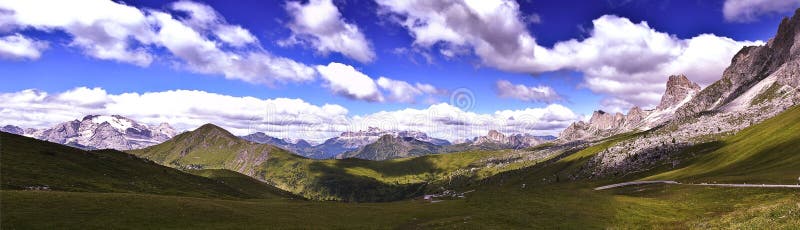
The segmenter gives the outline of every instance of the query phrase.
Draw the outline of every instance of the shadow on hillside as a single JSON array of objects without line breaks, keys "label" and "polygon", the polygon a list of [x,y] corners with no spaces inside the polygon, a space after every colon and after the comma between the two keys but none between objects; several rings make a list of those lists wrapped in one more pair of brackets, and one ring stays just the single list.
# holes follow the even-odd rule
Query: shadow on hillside
[{"label": "shadow on hillside", "polygon": [[311,173],[319,175],[314,178],[311,184],[315,185],[319,194],[315,198],[323,200],[340,200],[354,202],[384,202],[400,200],[422,195],[425,189],[426,183],[387,183],[371,177],[363,175],[357,175],[347,172],[346,168],[363,163],[367,164],[370,162],[361,162],[348,159],[338,161],[332,166],[321,161],[314,161],[309,166]]},{"label": "shadow on hillside", "polygon": [[431,159],[432,155],[427,156],[399,160],[394,160],[374,161],[354,158],[350,158],[338,160],[335,161],[335,167],[338,168],[359,168],[358,167],[370,169],[380,174],[384,177],[392,177],[409,176],[427,174],[434,174],[443,172],[444,171],[436,166]]}]

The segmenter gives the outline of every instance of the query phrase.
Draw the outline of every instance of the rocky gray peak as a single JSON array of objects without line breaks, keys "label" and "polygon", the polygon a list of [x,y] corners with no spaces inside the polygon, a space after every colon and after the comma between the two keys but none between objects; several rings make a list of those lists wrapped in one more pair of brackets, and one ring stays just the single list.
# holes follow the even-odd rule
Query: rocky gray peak
[{"label": "rocky gray peak", "polygon": [[486,136],[489,140],[497,142],[501,142],[505,141],[506,136],[498,131],[496,130],[490,130]]},{"label": "rocky gray peak", "polygon": [[800,32],[800,10],[799,8],[791,18],[784,18],[780,24],[775,37],[769,40],[765,46],[750,46],[742,48],[732,59],[731,65],[724,71],[720,80],[705,88],[688,103],[679,108],[675,115],[679,117],[689,117],[704,111],[714,110],[734,100],[756,84],[774,73],[789,62],[797,62],[800,56],[800,40],[798,36]]},{"label": "rocky gray peak", "polygon": [[23,129],[17,126],[9,125],[5,125],[7,126],[0,127],[0,131],[19,135],[23,135],[25,132]]},{"label": "rocky gray peak", "polygon": [[623,126],[627,129],[632,129],[637,127],[642,124],[643,121],[647,115],[640,107],[636,106],[633,106],[629,111],[625,117],[624,125]]},{"label": "rocky gray peak", "polygon": [[659,104],[656,108],[658,110],[665,110],[676,106],[680,106],[681,104],[686,102],[687,97],[691,97],[695,94],[701,90],[701,87],[697,84],[689,80],[686,76],[681,74],[682,75],[675,75],[669,76],[667,83],[666,89],[663,95]]},{"label": "rocky gray peak", "polygon": [[545,136],[535,136],[527,134],[516,134],[506,135],[498,131],[494,130],[490,130],[486,136],[477,137],[470,145],[474,146],[485,145],[497,145],[501,146],[505,148],[521,148],[530,147],[546,142],[550,140],[550,138]]},{"label": "rocky gray peak", "polygon": [[79,135],[79,129],[81,125],[81,122],[77,120],[73,120],[59,124],[52,128],[44,131],[40,134],[42,135],[36,138],[40,139],[45,140],[52,142],[59,143],[63,144],[68,143],[68,139],[75,137]]},{"label": "rocky gray peak", "polygon": [[620,127],[624,121],[625,117],[622,113],[615,113],[613,114],[600,110],[594,112],[591,118],[590,117],[589,125],[597,129],[601,130],[605,130],[614,129]]}]

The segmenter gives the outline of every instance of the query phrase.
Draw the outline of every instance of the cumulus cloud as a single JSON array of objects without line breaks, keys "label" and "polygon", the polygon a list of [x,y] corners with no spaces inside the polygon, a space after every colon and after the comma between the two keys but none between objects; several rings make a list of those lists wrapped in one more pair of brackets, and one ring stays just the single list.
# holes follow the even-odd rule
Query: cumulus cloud
[{"label": "cumulus cloud", "polygon": [[337,135],[341,132],[363,130],[369,127],[398,130],[416,130],[426,132],[435,137],[453,140],[460,140],[486,134],[490,130],[499,130],[506,133],[527,133],[539,135],[554,135],[580,117],[564,106],[552,104],[542,108],[532,108],[521,110],[505,110],[485,114],[466,111],[445,103],[435,104],[423,109],[407,109],[392,111],[385,111],[359,116],[351,116],[346,108],[333,104],[314,105],[299,99],[278,98],[272,99],[263,99],[252,97],[238,97],[194,90],[175,90],[156,92],[111,94],[101,88],[79,87],[65,92],[51,93],[31,89],[16,92],[0,93],[0,121],[26,128],[48,128],[62,122],[78,119],[91,114],[122,115],[147,124],[169,123],[179,130],[190,130],[206,123],[214,123],[238,135],[243,135],[258,131],[279,137],[301,138],[314,141],[320,141]]},{"label": "cumulus cloud", "polygon": [[432,96],[435,95],[440,95],[447,94],[447,90],[438,89],[432,85],[428,84],[416,83],[413,85],[405,81],[392,79],[385,77],[379,77],[377,81],[376,80],[378,86],[389,93],[389,100],[391,101],[409,103],[416,103],[418,97],[427,94]]},{"label": "cumulus cloud", "polygon": [[318,139],[335,135],[348,124],[347,110],[343,106],[326,104],[320,106],[310,104],[300,99],[277,98],[273,99],[262,99],[251,97],[237,97],[193,90],[175,90],[159,92],[108,94],[104,89],[79,87],[68,91],[52,94],[36,90],[25,90],[17,92],[0,94],[0,120],[17,126],[36,128],[48,128],[59,123],[76,119],[92,114],[119,114],[147,124],[169,123],[179,130],[190,130],[206,123],[215,123],[237,134],[245,134],[257,131],[263,131],[284,135],[290,133],[306,139]]},{"label": "cumulus cloud", "polygon": [[480,58],[484,64],[506,70],[514,70],[518,67],[514,64],[520,60],[532,58],[536,43],[527,31],[523,17],[519,11],[519,5],[513,0],[462,1],[458,0],[418,0],[406,1],[376,0],[381,7],[381,12],[395,18],[396,22],[408,30],[414,40],[414,45],[429,48],[433,47],[438,44],[441,48],[439,53],[447,57],[454,57],[461,54],[467,54],[470,50]]},{"label": "cumulus cloud", "polygon": [[181,0],[172,4],[172,9],[178,11],[182,11],[187,13],[191,16],[183,22],[196,30],[203,31],[211,33],[226,44],[236,47],[242,47],[246,45],[255,43],[259,40],[247,30],[238,25],[231,25],[226,22],[224,18],[211,7],[207,5],[185,0]]},{"label": "cumulus cloud", "polygon": [[735,22],[747,22],[756,20],[760,16],[773,14],[790,13],[800,6],[800,0],[726,0],[723,6],[723,13],[725,20]]},{"label": "cumulus cloud", "polygon": [[0,37],[0,59],[19,60],[34,60],[39,59],[43,50],[48,49],[48,43],[43,41],[39,41],[29,38],[17,33],[16,34]]},{"label": "cumulus cloud", "polygon": [[355,69],[354,67],[339,63],[333,62],[325,66],[321,65],[315,66],[321,76],[327,83],[327,87],[337,94],[343,96],[353,99],[363,100],[371,102],[382,102],[384,99],[375,82],[370,77]]},{"label": "cumulus cloud", "polygon": [[385,111],[363,116],[357,116],[353,118],[353,123],[357,128],[376,127],[392,130],[421,130],[432,136],[452,140],[460,140],[485,135],[490,130],[498,130],[505,133],[524,133],[540,135],[557,135],[561,130],[580,118],[569,109],[561,105],[553,104],[543,108],[532,108],[521,110],[503,110],[488,114],[484,114],[466,111],[449,104],[442,103],[432,105],[425,109],[408,109],[393,111]]},{"label": "cumulus cloud", "polygon": [[541,85],[537,86],[528,86],[520,84],[515,85],[506,80],[500,80],[496,82],[495,88],[499,97],[504,98],[511,98],[529,102],[540,102],[551,103],[557,101],[562,100],[561,96],[556,93],[555,90],[548,86]]},{"label": "cumulus cloud", "polygon": [[286,2],[286,10],[292,19],[288,26],[293,34],[287,39],[279,42],[279,45],[292,45],[300,43],[308,43],[319,52],[325,54],[332,52],[337,52],[355,60],[362,62],[370,62],[375,59],[375,54],[370,43],[355,24],[345,22],[337,7],[333,4],[332,0],[311,0],[305,4],[295,1]]},{"label": "cumulus cloud", "polygon": [[[322,78],[325,82],[325,86],[334,93],[351,99],[368,101],[369,102],[391,102],[416,103],[418,97],[428,95],[428,101],[435,101],[432,96],[439,96],[447,94],[447,90],[436,88],[435,86],[418,82],[413,84],[405,81],[381,77],[376,80],[361,72],[352,66],[339,63],[333,62],[325,66],[319,64],[316,68]],[[389,95],[388,98],[384,97],[385,93]]]},{"label": "cumulus cloud", "polygon": [[577,70],[584,73],[584,81],[582,85],[593,91],[607,95],[612,99],[617,99],[633,105],[651,107],[657,104],[664,90],[668,76],[674,74],[684,74],[692,80],[704,86],[719,79],[723,71],[730,63],[731,58],[744,46],[764,44],[761,42],[740,41],[708,34],[702,34],[689,39],[681,39],[669,34],[657,31],[649,26],[646,22],[634,23],[626,18],[605,15],[593,21],[593,27],[589,37],[583,40],[571,40],[556,43],[553,48],[538,48],[529,70],[533,72],[551,71],[564,69]]},{"label": "cumulus cloud", "polygon": [[667,33],[656,31],[645,22],[635,23],[626,18],[610,15],[602,16],[592,21],[593,26],[586,38],[581,40],[575,39],[558,42],[551,48],[538,45],[525,26],[526,17],[520,14],[518,4],[512,0],[497,0],[475,1],[463,0],[401,1],[378,0],[382,14],[391,16],[399,24],[408,30],[414,39],[413,46],[439,50],[445,56],[458,56],[465,48],[479,58],[483,64],[505,71],[528,73],[538,73],[562,70],[580,71],[584,74],[583,86],[595,92],[606,95],[608,100],[621,101],[628,104],[649,107],[657,104],[662,93],[668,76],[674,74],[683,74],[702,85],[707,85],[719,78],[735,53],[744,46],[764,44],[762,42],[739,41],[706,33],[686,40]]},{"label": "cumulus cloud", "polygon": [[15,30],[34,29],[47,32],[54,31],[65,31],[72,39],[68,45],[81,49],[86,55],[103,60],[110,60],[142,66],[148,66],[156,59],[155,50],[164,48],[177,59],[175,63],[179,66],[195,72],[207,74],[219,74],[231,79],[237,79],[252,83],[267,84],[278,82],[299,82],[312,80],[315,76],[313,68],[287,58],[274,56],[257,45],[257,39],[248,31],[240,26],[228,24],[217,12],[207,5],[186,1],[181,1],[171,5],[170,10],[186,13],[186,17],[178,17],[166,12],[149,9],[145,10],[115,2],[102,0],[64,1],[29,0],[24,1],[0,1],[0,28]]}]

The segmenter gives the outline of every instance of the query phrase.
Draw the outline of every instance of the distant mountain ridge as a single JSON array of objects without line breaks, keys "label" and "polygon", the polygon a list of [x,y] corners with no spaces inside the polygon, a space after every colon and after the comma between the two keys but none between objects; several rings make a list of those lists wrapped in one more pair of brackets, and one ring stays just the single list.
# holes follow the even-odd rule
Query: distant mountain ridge
[{"label": "distant mountain ridge", "polygon": [[440,153],[442,150],[442,146],[436,145],[428,142],[422,141],[412,137],[398,137],[388,134],[386,134],[373,143],[358,148],[358,149],[339,154],[335,158],[339,159],[348,158],[356,158],[370,160],[387,160],[399,158],[414,157]]},{"label": "distant mountain ridge", "polygon": [[492,145],[495,145],[501,148],[508,148],[515,149],[532,147],[555,139],[555,137],[551,136],[536,136],[528,134],[516,134],[506,135],[498,131],[494,130],[490,130],[486,136],[476,137],[473,142],[470,143],[471,146]]},{"label": "distant mountain ridge", "polygon": [[176,132],[169,124],[163,123],[157,126],[149,126],[119,115],[89,115],[79,120],[68,121],[59,124],[51,128],[38,130],[36,129],[23,129],[17,126],[9,125],[2,127],[2,131],[35,138],[52,142],[85,149],[108,149],[125,150],[142,148],[160,143],[169,139],[175,136]]},{"label": "distant mountain ridge", "polygon": [[384,136],[388,135],[399,138],[412,138],[417,140],[435,145],[442,146],[450,145],[449,141],[430,137],[425,133],[417,131],[397,131],[385,130],[370,126],[367,130],[342,132],[339,136],[331,138],[318,145],[312,145],[303,139],[298,139],[296,143],[292,143],[280,138],[272,137],[260,132],[242,136],[243,139],[258,143],[271,144],[293,152],[299,155],[316,159],[328,159],[333,158],[345,152],[352,151],[367,145],[374,143]]}]

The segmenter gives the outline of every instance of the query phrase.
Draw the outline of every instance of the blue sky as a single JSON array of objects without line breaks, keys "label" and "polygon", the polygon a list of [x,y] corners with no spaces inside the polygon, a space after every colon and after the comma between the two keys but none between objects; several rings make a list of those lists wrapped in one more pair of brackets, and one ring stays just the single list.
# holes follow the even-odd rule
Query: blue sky
[{"label": "blue sky", "polygon": [[[522,111],[556,105],[566,107],[571,114],[558,114],[557,122],[543,118],[548,115],[534,114],[533,127],[543,127],[521,130],[508,127],[481,126],[476,133],[496,127],[507,131],[555,134],[566,125],[597,109],[625,112],[631,106],[654,107],[669,74],[683,74],[705,86],[717,79],[735,52],[744,45],[758,45],[772,37],[782,17],[790,16],[797,1],[777,1],[771,2],[738,0],[718,1],[654,1],[642,0],[574,1],[500,0],[482,2],[495,4],[474,5],[467,1],[429,1],[420,8],[431,7],[428,11],[389,1],[358,0],[270,1],[182,1],[187,6],[203,6],[215,15],[216,19],[199,24],[196,16],[173,1],[155,1],[95,2],[77,2],[63,7],[94,12],[115,8],[138,11],[147,30],[157,32],[166,27],[167,20],[157,20],[154,12],[159,12],[196,31],[222,51],[234,54],[264,53],[273,58],[283,58],[306,68],[307,77],[273,76],[275,72],[247,69],[248,65],[240,65],[236,73],[196,65],[193,60],[203,58],[182,56],[176,42],[164,41],[175,37],[139,38],[127,22],[102,26],[104,15],[97,13],[95,24],[77,25],[91,19],[65,24],[25,18],[24,14],[63,20],[76,16],[66,13],[55,16],[34,6],[26,8],[25,1],[10,1],[0,5],[0,58],[0,91],[9,99],[29,88],[53,98],[80,87],[103,91],[105,96],[178,90],[191,90],[238,98],[253,97],[263,100],[282,98],[299,99],[313,106],[336,105],[346,109],[343,120],[347,123],[383,111],[399,111],[409,108],[428,111],[432,105],[453,103],[454,93],[463,88],[471,92],[471,105],[461,110],[479,115],[492,115],[501,110]],[[363,92],[352,78],[338,78],[349,74],[338,68],[327,75],[318,66],[329,66],[338,63],[368,77],[360,82],[378,84],[376,92]],[[146,64],[137,63],[105,49],[102,44],[124,44],[127,51],[141,51],[153,58]],[[37,127],[46,126],[77,113],[57,112],[63,115],[36,122],[33,117],[2,116],[5,122]],[[237,27],[252,35],[253,40],[245,36],[243,47],[228,43],[217,34],[225,26]],[[221,122],[240,132],[262,131],[226,118],[234,115],[206,117],[207,122]],[[394,85],[381,87],[379,77],[409,84],[410,88],[396,93],[408,97],[392,99]],[[336,6],[333,14],[298,15],[303,10],[327,4]],[[178,116],[161,115],[153,111],[149,114],[127,114],[153,123]],[[314,20],[330,19],[327,28],[313,28],[303,24]],[[174,122],[184,129],[197,124],[203,116]],[[107,105],[78,112],[120,113]],[[350,43],[320,44],[337,36],[357,41]],[[120,28],[124,29],[121,39],[111,42],[105,36]],[[3,44],[25,48],[32,52],[3,50]],[[57,109],[43,105],[56,99],[34,101],[47,111]],[[12,113],[14,105],[0,103],[4,113]],[[465,14],[448,14],[441,9],[462,9]],[[509,81],[513,87],[500,88],[499,81]],[[436,88],[426,92],[417,83]],[[705,50],[706,43],[723,45]],[[279,130],[262,128],[280,137]],[[439,29],[424,28],[419,25],[437,25]],[[715,64],[699,64],[704,60],[715,60]],[[337,131],[359,128],[326,128]],[[613,73],[599,71],[611,68]],[[552,47],[562,45],[563,51]],[[114,55],[101,57],[104,52]],[[98,27],[106,33],[95,32]]]}]

